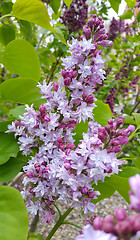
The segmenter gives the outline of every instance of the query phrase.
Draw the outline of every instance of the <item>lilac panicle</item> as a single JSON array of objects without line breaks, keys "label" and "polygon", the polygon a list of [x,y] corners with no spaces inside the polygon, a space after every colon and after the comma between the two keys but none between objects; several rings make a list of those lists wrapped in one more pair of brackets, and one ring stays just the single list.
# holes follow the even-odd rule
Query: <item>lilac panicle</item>
[{"label": "lilac panicle", "polygon": [[[27,165],[22,168],[25,173],[23,181],[23,186],[22,195],[26,202],[26,206],[33,216],[39,211],[39,214],[48,224],[51,220],[51,216],[54,212],[52,203],[57,199],[66,203],[83,209],[85,214],[89,211],[94,212],[96,205],[92,203],[92,199],[96,199],[100,193],[94,190],[91,181],[97,184],[99,180],[104,181],[104,178],[111,173],[118,173],[119,167],[123,162],[117,160],[115,154],[118,150],[114,151],[115,147],[119,147],[115,141],[121,141],[120,138],[124,133],[126,138],[133,129],[130,127],[115,137],[117,138],[110,146],[113,148],[111,150],[106,147],[104,140],[111,134],[117,134],[116,129],[124,119],[119,119],[118,123],[113,120],[108,121],[110,126],[103,130],[99,124],[95,122],[92,112],[95,105],[94,101],[96,100],[93,93],[97,84],[101,84],[104,79],[104,75],[105,71],[103,69],[105,60],[102,59],[101,52],[97,48],[98,44],[106,45],[111,43],[106,40],[104,31],[103,20],[94,16],[92,21],[88,21],[88,29],[91,29],[92,35],[92,39],[88,39],[84,36],[79,40],[72,39],[72,44],[68,43],[69,51],[71,55],[64,59],[62,64],[64,68],[61,72],[62,75],[56,84],[51,82],[47,85],[45,79],[42,83],[38,83],[42,97],[46,102],[39,107],[39,111],[36,111],[32,105],[26,107],[24,115],[19,117],[20,121],[16,121],[7,127],[10,129],[6,132],[14,132],[18,140],[19,147],[23,155],[30,156]],[[89,124],[88,132],[83,134],[83,140],[80,140],[78,146],[75,146],[74,132],[75,124],[86,121],[90,119]],[[96,30],[95,37],[93,30]]]}]

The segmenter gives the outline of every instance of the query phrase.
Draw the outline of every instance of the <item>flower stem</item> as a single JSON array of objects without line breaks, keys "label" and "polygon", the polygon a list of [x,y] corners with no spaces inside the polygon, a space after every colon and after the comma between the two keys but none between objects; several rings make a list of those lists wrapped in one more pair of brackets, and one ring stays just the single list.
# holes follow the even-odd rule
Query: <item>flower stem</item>
[{"label": "flower stem", "polygon": [[63,224],[68,224],[80,229],[81,229],[83,228],[73,223],[64,221]]},{"label": "flower stem", "polygon": [[64,224],[64,221],[65,219],[73,209],[74,208],[69,208],[64,214],[60,216],[57,222],[47,237],[46,240],[50,240],[59,227],[63,224]]},{"label": "flower stem", "polygon": [[7,14],[3,16],[0,18],[0,21],[5,18],[7,17],[11,17],[11,14]]},{"label": "flower stem", "polygon": [[52,203],[57,210],[59,214],[59,217],[63,216],[62,215],[60,210],[56,204],[54,203]]}]

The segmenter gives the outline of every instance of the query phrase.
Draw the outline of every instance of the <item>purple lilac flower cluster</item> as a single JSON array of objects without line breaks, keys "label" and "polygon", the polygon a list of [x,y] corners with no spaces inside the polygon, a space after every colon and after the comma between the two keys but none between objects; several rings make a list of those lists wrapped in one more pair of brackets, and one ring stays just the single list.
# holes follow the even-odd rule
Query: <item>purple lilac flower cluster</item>
[{"label": "purple lilac flower cluster", "polygon": [[62,22],[63,24],[68,27],[69,34],[70,33],[75,32],[81,30],[83,26],[86,22],[88,11],[88,5],[86,4],[86,0],[73,0],[68,10],[66,3],[63,3],[63,9],[65,9],[65,10],[62,17],[61,16]]},{"label": "purple lilac flower cluster", "polygon": [[126,211],[121,207],[116,208],[114,212],[114,216],[112,215],[108,215],[104,218],[100,217],[92,217],[86,221],[86,227],[85,225],[81,234],[74,239],[77,240],[90,240],[94,239],[99,240],[103,239],[103,238],[107,240],[121,240],[125,239],[130,240],[139,240],[140,238],[140,190],[139,192],[140,186],[140,174],[139,176],[138,174],[134,176],[129,178],[129,183],[131,188],[131,192],[129,193],[130,197],[130,206],[131,210],[137,210],[138,212],[139,213],[132,214],[129,218],[127,215]]},{"label": "purple lilac flower cluster", "polygon": [[129,125],[128,128],[120,128],[120,126],[122,126],[124,122],[124,118],[123,116],[119,116],[119,118],[115,119],[109,119],[108,121],[108,125],[107,125],[104,127],[99,127],[98,130],[98,138],[104,143],[106,150],[107,148],[108,153],[110,152],[114,152],[116,153],[121,151],[121,145],[125,145],[128,143],[129,139],[128,137],[130,133],[134,131],[135,129],[136,128],[132,125]]},{"label": "purple lilac flower cluster", "polygon": [[[39,214],[47,223],[51,221],[51,217],[54,213],[53,204],[56,199],[64,201],[68,204],[82,208],[85,214],[89,210],[93,212],[95,207],[91,200],[96,198],[100,193],[93,188],[91,182],[97,184],[98,180],[104,181],[105,176],[110,172],[118,173],[119,165],[123,163],[115,158],[115,152],[108,152],[104,144],[98,137],[98,124],[94,123],[92,111],[95,106],[93,93],[97,82],[99,85],[104,78],[104,61],[101,56],[101,51],[97,51],[97,43],[92,43],[92,40],[82,37],[80,41],[72,39],[72,44],[68,44],[71,55],[62,61],[65,68],[61,71],[62,77],[55,83],[50,82],[47,86],[45,79],[42,84],[38,84],[42,98],[46,99],[46,103],[40,106],[38,112],[31,106],[26,105],[26,111],[23,116],[20,116],[20,121],[17,120],[7,127],[10,129],[6,132],[15,132],[15,137],[18,137],[19,146],[24,155],[29,155],[30,159],[28,163],[23,169],[26,175],[23,180],[24,187],[22,193],[23,197],[26,201],[27,210],[34,216],[39,210]],[[83,138],[76,149],[73,130],[76,124],[90,119],[90,121],[88,133],[83,133]],[[92,25],[92,29],[98,22],[98,30],[96,27],[96,33],[104,27],[101,18],[94,18]],[[107,45],[111,41],[107,42],[104,37],[98,42]],[[91,23],[91,20],[88,20],[88,27]]]},{"label": "purple lilac flower cluster", "polygon": [[109,27],[108,38],[109,40],[113,40],[117,38],[118,34],[122,33],[124,31],[125,27],[125,25],[124,20],[121,20],[117,21],[113,16],[113,18],[111,22]]}]

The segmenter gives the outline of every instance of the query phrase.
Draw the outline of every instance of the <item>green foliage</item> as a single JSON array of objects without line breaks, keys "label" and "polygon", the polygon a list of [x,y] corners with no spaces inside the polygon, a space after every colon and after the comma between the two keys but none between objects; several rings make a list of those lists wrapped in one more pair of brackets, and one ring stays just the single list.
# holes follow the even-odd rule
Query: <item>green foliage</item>
[{"label": "green foliage", "polygon": [[85,123],[82,121],[79,123],[75,125],[75,128],[73,132],[76,133],[73,137],[75,140],[75,144],[77,147],[80,142],[78,141],[83,139],[83,132],[86,133],[87,133],[88,129],[88,122],[86,119]]},{"label": "green foliage", "polygon": [[111,184],[111,186],[115,188],[120,194],[128,203],[130,202],[129,199],[129,194],[130,188],[128,180],[128,178],[137,174],[140,174],[140,170],[134,167],[126,167],[122,168],[118,175],[115,174],[110,176],[109,180],[109,184]]},{"label": "green foliage", "polygon": [[128,191],[129,193],[130,187],[128,182],[128,178],[122,177],[115,175],[111,175],[110,179],[110,183],[115,189],[116,190],[117,190],[120,195],[129,203],[130,202],[129,200],[129,196]]},{"label": "green foliage", "polygon": [[1,44],[6,45],[11,41],[15,39],[15,26],[13,25],[9,25],[11,26],[3,24],[0,26],[0,42]]},{"label": "green foliage", "polygon": [[140,113],[133,113],[134,118],[135,116],[136,123],[138,128],[140,128]]},{"label": "green foliage", "polygon": [[46,8],[43,3],[39,0],[17,0],[13,5],[12,11],[11,15],[19,19],[25,20],[33,23],[38,25],[51,31],[54,31],[53,27],[50,24],[50,19]]},{"label": "green foliage", "polygon": [[8,114],[9,118],[8,117],[8,121],[11,116],[12,119],[16,119],[19,120],[20,119],[19,116],[23,116],[23,115],[25,111],[25,106],[21,105],[22,106],[18,106],[13,109],[10,110]]},{"label": "green foliage", "polygon": [[118,13],[120,2],[121,4],[121,0],[114,0],[116,1],[112,0],[109,0],[111,6],[116,13]]},{"label": "green foliage", "polygon": [[2,2],[1,9],[2,15],[4,15],[9,14],[12,10],[13,3],[11,2],[4,2],[3,4]]},{"label": "green foliage", "polygon": [[128,7],[131,8],[133,8],[135,6],[136,2],[136,0],[125,0],[125,2],[126,2]]},{"label": "green foliage", "polygon": [[21,240],[25,240],[27,239],[28,231],[28,218],[27,211],[25,206],[24,201],[19,191],[11,187],[5,186],[0,186],[0,240],[14,240],[16,239]]},{"label": "green foliage", "polygon": [[1,53],[1,60],[4,65],[11,73],[18,74],[19,76],[33,79],[37,81],[40,79],[40,66],[38,56],[35,50],[31,44],[25,40],[21,39],[17,39],[9,43],[5,48],[4,52]]},{"label": "green foliage", "polygon": [[34,106],[37,107],[45,101],[41,99],[40,89],[36,87],[36,81],[30,79],[18,78],[13,78],[15,79],[10,79],[4,82],[0,85],[0,97],[2,100],[14,102],[22,104],[26,104],[30,105],[34,102]]},{"label": "green foliage", "polygon": [[12,121],[0,121],[0,132],[4,132],[8,130],[7,125],[12,123],[10,122]]},{"label": "green foliage", "polygon": [[10,157],[16,157],[19,150],[19,148],[16,140],[15,139],[13,134],[12,133],[10,134],[0,133],[0,165],[5,163],[6,162],[7,162]]},{"label": "green foliage", "polygon": [[140,157],[133,156],[135,157],[131,158],[133,161],[136,167],[136,168],[140,169]]},{"label": "green foliage", "polygon": [[104,104],[101,100],[97,100],[95,103],[97,107],[96,107],[93,109],[94,119],[96,121],[103,126],[107,125],[108,123],[108,119],[110,119],[115,116],[113,115],[108,104]]},{"label": "green foliage", "polygon": [[19,20],[18,22],[20,27],[20,31],[23,36],[25,39],[25,40],[30,41],[32,36],[32,30],[31,23],[30,23],[27,21],[23,20]]},{"label": "green foliage", "polygon": [[66,41],[62,32],[60,29],[61,28],[55,28],[56,33],[55,31],[55,37],[59,40],[66,45],[67,45],[66,42]]},{"label": "green foliage", "polygon": [[57,14],[61,4],[61,0],[56,0],[58,1],[54,0],[50,0],[50,3],[49,4],[53,10],[55,14]]},{"label": "green foliage", "polygon": [[7,162],[1,165],[0,166],[0,182],[7,182],[11,180],[19,173],[22,168],[26,163],[28,159],[25,155],[24,157],[21,153],[19,153],[16,158],[11,157]]},{"label": "green foliage", "polygon": [[134,14],[132,10],[129,9],[128,11],[123,13],[120,17],[120,19],[131,19]]},{"label": "green foliage", "polygon": [[114,193],[115,192],[115,188],[111,185],[107,179],[109,178],[105,178],[104,182],[100,181],[98,181],[97,185],[94,186],[94,190],[97,191],[99,191],[101,195],[99,195],[97,199],[92,200],[92,202],[96,204],[98,202],[106,198],[107,198],[111,197]]},{"label": "green foliage", "polygon": [[64,2],[68,7],[69,8],[73,0],[64,0]]}]

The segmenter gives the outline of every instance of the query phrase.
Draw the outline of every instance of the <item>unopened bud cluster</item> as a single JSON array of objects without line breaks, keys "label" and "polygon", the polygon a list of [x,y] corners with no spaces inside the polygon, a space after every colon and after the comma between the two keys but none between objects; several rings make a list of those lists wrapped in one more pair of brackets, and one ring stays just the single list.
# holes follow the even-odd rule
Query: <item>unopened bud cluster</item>
[{"label": "unopened bud cluster", "polygon": [[99,127],[98,130],[98,138],[103,142],[105,147],[108,151],[109,152],[113,152],[117,153],[121,151],[121,146],[127,144],[129,140],[128,135],[135,130],[135,127],[133,125],[129,125],[129,127],[127,128],[119,128],[123,125],[124,121],[124,117],[122,116],[118,117],[120,118],[114,119],[109,119],[108,121],[108,125],[107,125],[104,127]]}]

